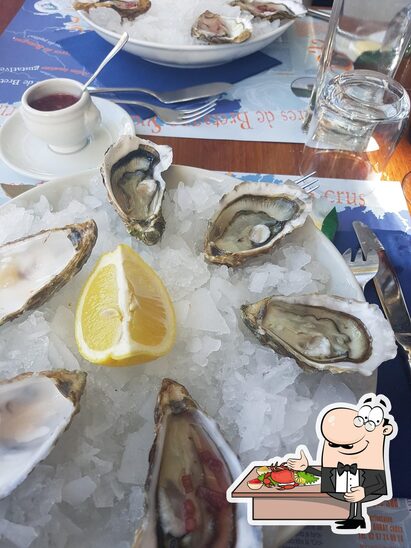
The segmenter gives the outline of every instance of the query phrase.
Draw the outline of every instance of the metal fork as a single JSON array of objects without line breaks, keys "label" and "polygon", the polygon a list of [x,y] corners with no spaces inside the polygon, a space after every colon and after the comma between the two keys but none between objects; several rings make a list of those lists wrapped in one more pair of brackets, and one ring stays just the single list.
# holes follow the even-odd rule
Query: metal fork
[{"label": "metal fork", "polygon": [[331,11],[326,12],[326,11],[315,9],[310,8],[308,9],[307,10],[307,15],[323,20],[328,21],[330,20],[330,17]]},{"label": "metal fork", "polygon": [[136,105],[146,108],[152,111],[162,120],[166,123],[172,125],[182,125],[191,123],[205,116],[213,111],[218,99],[214,98],[199,107],[188,109],[174,109],[163,107],[140,101],[111,99],[113,103]]},{"label": "metal fork", "polygon": [[369,251],[366,258],[364,259],[361,249],[359,249],[353,261],[352,259],[351,261],[352,253],[351,247],[342,254],[344,260],[351,270],[363,290],[368,282],[377,274],[379,266],[379,260],[377,252],[374,250]]},{"label": "metal fork", "polygon": [[177,103],[184,102],[211,97],[218,96],[228,91],[232,86],[232,84],[225,82],[215,82],[211,83],[182,88],[175,90],[162,92],[151,90],[146,88],[132,87],[109,87],[103,88],[89,87],[88,89],[90,94],[121,93],[142,93],[153,97],[165,104]]},{"label": "metal fork", "polygon": [[318,180],[319,179],[315,179],[311,181],[307,182],[306,181],[317,173],[314,171],[300,178],[295,180],[294,183],[298,185],[309,193],[315,192],[314,191],[319,188]]}]

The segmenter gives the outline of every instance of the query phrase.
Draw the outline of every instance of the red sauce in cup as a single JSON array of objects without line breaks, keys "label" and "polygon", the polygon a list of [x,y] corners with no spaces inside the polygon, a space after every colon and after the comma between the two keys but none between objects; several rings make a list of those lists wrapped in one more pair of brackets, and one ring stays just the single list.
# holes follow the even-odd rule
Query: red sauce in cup
[{"label": "red sauce in cup", "polygon": [[31,101],[30,101],[29,105],[33,108],[40,111],[54,111],[63,109],[68,107],[76,103],[81,97],[70,94],[64,93],[53,93],[55,94],[50,94]]}]

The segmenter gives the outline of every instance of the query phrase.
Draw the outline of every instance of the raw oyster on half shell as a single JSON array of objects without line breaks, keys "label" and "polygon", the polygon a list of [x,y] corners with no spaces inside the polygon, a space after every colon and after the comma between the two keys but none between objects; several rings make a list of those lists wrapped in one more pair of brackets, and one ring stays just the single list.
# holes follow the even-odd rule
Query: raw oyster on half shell
[{"label": "raw oyster on half shell", "polygon": [[153,245],[159,241],[165,228],[165,221],[161,210],[166,186],[161,174],[172,164],[172,149],[165,145],[156,145],[150,141],[141,139],[136,136],[124,135],[107,150],[101,170],[103,181],[106,187],[110,201],[128,229],[129,233],[147,245]]},{"label": "raw oyster on half shell", "polygon": [[92,1],[84,0],[86,1],[79,0],[73,3],[74,9],[86,11],[88,13],[90,9],[99,8],[110,8],[116,11],[121,16],[122,20],[125,19],[132,21],[137,17],[150,9],[151,5],[151,0],[98,0]]},{"label": "raw oyster on half shell", "polygon": [[252,32],[252,25],[250,21],[250,17],[243,16],[235,17],[230,17],[217,14],[206,9],[198,18],[192,27],[191,32],[192,36],[206,42],[215,44],[232,43],[240,43],[250,39]]},{"label": "raw oyster on half shell", "polygon": [[11,379],[0,382],[0,499],[9,495],[18,485],[22,483],[37,464],[48,456],[59,437],[70,424],[74,415],[79,411],[79,402],[85,388],[87,373],[80,371],[55,370],[36,373],[25,373]]},{"label": "raw oyster on half shell", "polygon": [[155,413],[155,438],[149,456],[149,469],[146,485],[146,513],[142,527],[136,534],[134,548],[148,548],[173,547],[202,548],[216,547],[227,548],[259,548],[258,528],[247,525],[245,505],[230,504],[226,498],[226,490],[242,471],[239,461],[224,439],[216,423],[203,412],[182,385],[170,379],[164,379],[158,397]]},{"label": "raw oyster on half shell", "polygon": [[282,2],[266,2],[258,0],[233,0],[231,3],[232,6],[237,6],[253,15],[254,17],[270,21],[285,19],[293,19],[299,16],[305,15],[306,11],[303,3],[292,0],[285,0]]},{"label": "raw oyster on half shell", "polygon": [[49,229],[0,246],[0,325],[16,318],[23,313],[41,305],[49,299],[55,292],[66,284],[83,266],[89,257],[97,239],[97,226],[93,219],[82,223],[68,225],[62,228]]},{"label": "raw oyster on half shell", "polygon": [[348,300],[335,296],[313,294],[300,296],[275,296],[266,298],[253,304],[241,306],[242,318],[247,326],[262,343],[269,346],[279,353],[294,358],[302,368],[310,368],[335,372],[358,372],[368,377],[384,361],[394,358],[397,352],[394,335],[390,325],[377,305],[370,304],[364,301]]},{"label": "raw oyster on half shell", "polygon": [[276,242],[296,228],[303,225],[312,208],[312,197],[297,185],[291,182],[281,184],[244,182],[239,184],[230,192],[223,196],[215,213],[209,222],[205,240],[205,258],[208,262],[232,266],[236,266],[250,259],[267,252],[274,246]]}]

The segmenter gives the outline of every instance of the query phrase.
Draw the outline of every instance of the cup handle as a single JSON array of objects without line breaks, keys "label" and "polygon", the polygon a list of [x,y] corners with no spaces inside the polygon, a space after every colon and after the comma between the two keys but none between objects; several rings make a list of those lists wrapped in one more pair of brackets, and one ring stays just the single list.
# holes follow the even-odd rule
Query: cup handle
[{"label": "cup handle", "polygon": [[87,131],[91,134],[101,122],[101,113],[92,101],[91,102],[89,107],[85,113],[85,124]]}]

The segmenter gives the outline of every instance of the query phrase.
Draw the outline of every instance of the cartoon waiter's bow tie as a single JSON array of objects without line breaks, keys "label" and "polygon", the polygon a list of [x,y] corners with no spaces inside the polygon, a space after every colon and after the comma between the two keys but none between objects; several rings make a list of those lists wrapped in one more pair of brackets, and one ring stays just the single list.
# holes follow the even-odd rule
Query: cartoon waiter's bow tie
[{"label": "cartoon waiter's bow tie", "polygon": [[358,468],[356,463],[351,465],[345,465],[340,462],[338,462],[337,467],[337,471],[340,476],[345,472],[349,472],[354,475],[357,473],[357,468]]}]

